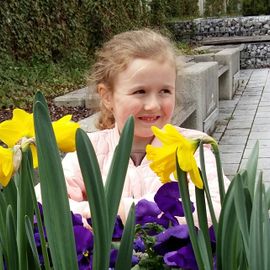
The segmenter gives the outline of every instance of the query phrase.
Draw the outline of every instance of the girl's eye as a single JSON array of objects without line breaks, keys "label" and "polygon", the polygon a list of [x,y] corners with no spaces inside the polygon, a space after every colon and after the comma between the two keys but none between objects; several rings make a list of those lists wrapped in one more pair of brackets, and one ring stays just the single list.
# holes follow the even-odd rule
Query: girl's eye
[{"label": "girl's eye", "polygon": [[140,90],[134,91],[133,95],[134,94],[144,94],[145,92],[145,90],[141,89]]},{"label": "girl's eye", "polygon": [[161,94],[171,94],[171,91],[167,89],[163,89],[159,92],[161,92]]}]

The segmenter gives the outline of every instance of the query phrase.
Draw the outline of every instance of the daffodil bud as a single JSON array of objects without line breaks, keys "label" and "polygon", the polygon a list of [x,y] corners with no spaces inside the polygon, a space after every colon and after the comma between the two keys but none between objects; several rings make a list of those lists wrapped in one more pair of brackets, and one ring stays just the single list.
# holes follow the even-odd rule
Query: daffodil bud
[{"label": "daffodil bud", "polygon": [[22,158],[22,151],[20,145],[15,145],[13,148],[13,174],[17,172],[20,166]]}]

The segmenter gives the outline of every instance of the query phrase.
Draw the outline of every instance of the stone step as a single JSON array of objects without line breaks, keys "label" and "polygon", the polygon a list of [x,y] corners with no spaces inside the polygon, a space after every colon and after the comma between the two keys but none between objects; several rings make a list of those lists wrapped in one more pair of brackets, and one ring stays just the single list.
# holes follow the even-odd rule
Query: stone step
[{"label": "stone step", "polygon": [[88,86],[68,93],[64,95],[56,97],[53,101],[54,101],[55,105],[60,106],[73,107],[77,107],[77,106],[89,108],[93,109],[97,109],[99,106],[99,102],[98,95],[95,90],[93,86]]}]

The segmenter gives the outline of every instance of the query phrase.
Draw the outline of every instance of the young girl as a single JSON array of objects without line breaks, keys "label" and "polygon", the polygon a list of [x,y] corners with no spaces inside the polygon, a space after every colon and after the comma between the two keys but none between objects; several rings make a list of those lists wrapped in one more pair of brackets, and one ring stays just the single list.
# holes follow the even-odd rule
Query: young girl
[{"label": "young girl", "polygon": [[[144,198],[152,200],[155,193],[162,184],[157,176],[149,167],[150,162],[145,158],[145,149],[147,144],[160,145],[159,141],[152,135],[151,126],[156,126],[160,128],[171,121],[175,105],[176,91],[175,86],[177,69],[176,65],[174,49],[169,40],[160,34],[148,29],[144,30],[124,32],[115,36],[103,46],[97,54],[97,60],[90,77],[90,83],[95,83],[97,91],[101,99],[101,112],[98,124],[99,131],[88,134],[96,153],[104,181],[108,173],[115,147],[118,143],[119,136],[129,115],[133,115],[135,120],[134,140],[119,211],[120,215],[125,222],[131,202]],[[85,188],[77,158],[76,153],[70,153],[62,160],[72,212],[79,213],[86,218],[90,217],[89,207],[87,201]],[[208,176],[213,201],[219,208],[218,182],[216,172],[215,160],[210,148],[205,147],[205,156]],[[178,128],[185,137],[193,137],[202,133],[198,131]]]}]

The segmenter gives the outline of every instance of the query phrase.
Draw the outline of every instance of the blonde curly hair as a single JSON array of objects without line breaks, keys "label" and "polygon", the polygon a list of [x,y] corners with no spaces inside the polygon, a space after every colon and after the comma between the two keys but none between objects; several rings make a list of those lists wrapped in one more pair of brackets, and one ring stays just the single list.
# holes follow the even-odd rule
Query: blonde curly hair
[{"label": "blonde curly hair", "polygon": [[[95,90],[98,91],[98,85],[102,83],[111,91],[113,92],[114,79],[116,75],[125,70],[130,62],[135,58],[164,60],[163,59],[171,61],[174,66],[176,66],[175,59],[175,50],[173,45],[169,39],[163,35],[155,31],[148,29],[141,30],[136,30],[124,32],[116,35],[110,40],[103,45],[101,49],[96,52],[96,61],[91,70],[90,75],[88,78],[88,84],[95,84]],[[111,111],[107,109],[101,99],[100,106],[100,114],[97,125],[97,129],[102,129],[113,128],[115,124],[115,120]]]}]

